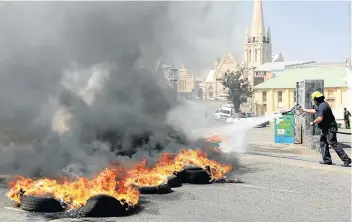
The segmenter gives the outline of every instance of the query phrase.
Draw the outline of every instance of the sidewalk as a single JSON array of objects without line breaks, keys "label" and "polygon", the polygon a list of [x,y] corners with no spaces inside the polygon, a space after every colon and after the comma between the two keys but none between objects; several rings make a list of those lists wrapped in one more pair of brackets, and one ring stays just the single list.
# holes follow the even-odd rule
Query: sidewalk
[{"label": "sidewalk", "polygon": [[[321,158],[321,154],[314,151],[303,145],[294,144],[292,145],[283,145],[271,143],[267,142],[269,143],[264,144],[262,143],[258,145],[252,143],[249,147],[247,153],[256,153],[260,154],[283,157],[287,157],[305,160],[314,161],[320,161],[322,157]],[[333,160],[333,162],[341,162],[341,161],[334,150],[330,150],[331,155]],[[352,153],[350,148],[344,148],[345,152],[351,157]]]},{"label": "sidewalk", "polygon": [[[241,159],[247,160],[273,162],[298,166],[306,166],[310,168],[319,169],[331,170],[331,169],[344,172],[351,173],[351,167],[345,168],[339,166],[343,163],[342,162],[334,150],[330,150],[334,166],[330,166],[320,165],[318,162],[322,160],[321,154],[307,147],[302,144],[293,144],[289,145],[281,144],[275,144],[274,142],[273,127],[268,127],[266,128],[258,129],[254,129],[249,132],[250,136],[248,136],[246,140],[247,148],[246,153],[241,155]],[[350,135],[343,135],[338,135],[338,140],[345,151],[352,158],[352,151],[351,146]],[[349,132],[345,129],[341,129],[340,132]]]}]

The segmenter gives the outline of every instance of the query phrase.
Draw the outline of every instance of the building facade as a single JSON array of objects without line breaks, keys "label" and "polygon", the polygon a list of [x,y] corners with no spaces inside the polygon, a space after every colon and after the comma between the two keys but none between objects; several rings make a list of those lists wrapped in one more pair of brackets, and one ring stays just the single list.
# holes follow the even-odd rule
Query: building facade
[{"label": "building facade", "polygon": [[334,111],[335,116],[339,119],[342,119],[343,108],[349,100],[347,86],[343,79],[347,76],[348,72],[344,64],[315,64],[304,66],[284,70],[280,75],[255,86],[253,96],[254,108],[259,115],[268,115],[292,108],[297,103],[296,98],[296,82],[304,80],[320,79],[324,80],[324,93],[326,100],[331,106]]},{"label": "building facade", "polygon": [[183,64],[179,70],[179,80],[177,83],[177,88],[178,96],[186,98],[188,98],[192,96],[196,87],[196,81],[195,77],[191,74],[189,72],[185,67]]}]

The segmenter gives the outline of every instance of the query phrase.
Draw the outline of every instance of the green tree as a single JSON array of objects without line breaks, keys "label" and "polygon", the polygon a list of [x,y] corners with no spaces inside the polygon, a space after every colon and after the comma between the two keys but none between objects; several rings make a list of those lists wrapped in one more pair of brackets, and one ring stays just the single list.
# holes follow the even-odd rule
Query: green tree
[{"label": "green tree", "polygon": [[248,100],[252,95],[252,89],[247,78],[244,78],[251,69],[247,67],[239,65],[236,70],[235,72],[231,72],[228,70],[221,78],[217,79],[224,87],[228,92],[228,99],[233,102],[235,111],[239,112],[241,104],[247,102]]}]

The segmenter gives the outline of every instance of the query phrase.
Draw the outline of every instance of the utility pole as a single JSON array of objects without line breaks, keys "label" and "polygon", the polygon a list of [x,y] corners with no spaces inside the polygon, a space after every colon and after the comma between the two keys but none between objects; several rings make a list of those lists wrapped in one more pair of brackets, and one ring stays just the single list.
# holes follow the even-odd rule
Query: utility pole
[{"label": "utility pole", "polygon": [[177,69],[173,67],[171,69],[170,67],[169,76],[169,81],[171,81],[173,86],[173,91],[177,99],[177,90],[178,74],[178,69]]}]

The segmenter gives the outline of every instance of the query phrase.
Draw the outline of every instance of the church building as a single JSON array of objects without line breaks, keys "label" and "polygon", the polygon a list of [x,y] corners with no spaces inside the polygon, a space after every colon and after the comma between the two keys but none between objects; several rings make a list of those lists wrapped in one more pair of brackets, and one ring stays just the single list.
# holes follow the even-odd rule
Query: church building
[{"label": "church building", "polygon": [[[264,22],[264,18],[262,4],[262,0],[254,0],[251,29],[249,34],[247,28],[245,32],[244,48],[243,59],[241,63],[238,63],[230,53],[228,53],[221,58],[220,61],[216,61],[214,68],[209,70],[203,82],[201,83],[198,95],[202,95],[202,99],[206,100],[221,99],[226,97],[227,95],[226,91],[217,79],[220,79],[225,72],[229,70],[230,72],[236,70],[239,64],[242,65],[255,69],[265,63],[272,62],[272,45],[270,28],[265,29]],[[254,72],[250,72],[244,77],[249,79],[251,86],[255,85],[255,79]]]}]

